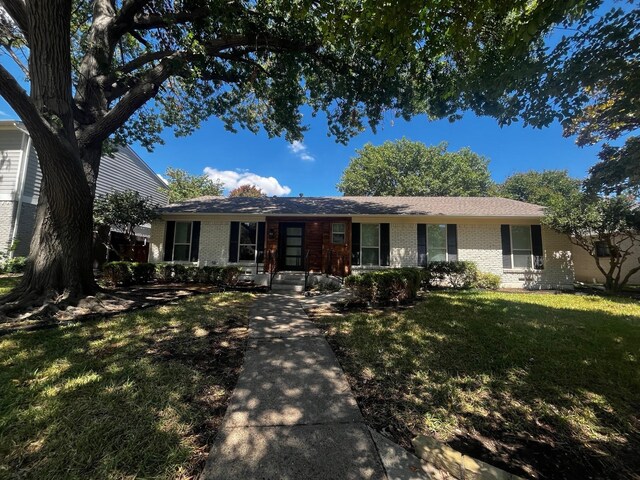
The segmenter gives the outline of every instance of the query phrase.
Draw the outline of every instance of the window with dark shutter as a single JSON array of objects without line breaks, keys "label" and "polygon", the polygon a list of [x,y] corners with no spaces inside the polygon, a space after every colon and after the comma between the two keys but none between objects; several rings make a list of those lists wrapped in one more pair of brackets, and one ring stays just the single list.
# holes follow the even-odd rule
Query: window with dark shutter
[{"label": "window with dark shutter", "polygon": [[457,224],[447,224],[447,247],[448,261],[457,261],[458,257],[457,232]]},{"label": "window with dark shutter", "polygon": [[164,253],[164,261],[173,261],[173,251],[175,228],[175,221],[167,221],[166,224],[165,234]]},{"label": "window with dark shutter", "polygon": [[426,224],[417,224],[417,236],[418,258],[418,266],[426,266],[427,262],[427,239]]},{"label": "window with dark shutter", "polygon": [[360,246],[361,242],[360,235],[360,223],[352,223],[352,240],[351,244],[352,248],[352,265],[360,265]]},{"label": "window with dark shutter", "polygon": [[191,243],[190,262],[198,262],[199,256],[199,242],[201,226],[201,221],[194,221],[192,227],[191,239]]},{"label": "window with dark shutter", "polygon": [[510,225],[501,225],[502,257],[503,255],[503,269],[512,269],[511,246],[510,229]]},{"label": "window with dark shutter", "polygon": [[235,222],[231,221],[230,224],[229,256],[227,260],[231,263],[237,263],[238,259],[239,239],[239,222]]},{"label": "window with dark shutter", "polygon": [[542,234],[540,225],[531,225],[531,240],[532,244],[533,264],[534,269],[541,270],[544,268],[544,257],[542,241]]},{"label": "window with dark shutter", "polygon": [[380,223],[380,266],[390,266],[390,223]]}]

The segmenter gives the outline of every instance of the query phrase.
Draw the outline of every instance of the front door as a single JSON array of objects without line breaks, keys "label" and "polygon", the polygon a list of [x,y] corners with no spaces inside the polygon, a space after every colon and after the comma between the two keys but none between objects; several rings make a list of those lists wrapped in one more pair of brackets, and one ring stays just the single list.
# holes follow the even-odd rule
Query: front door
[{"label": "front door", "polygon": [[304,266],[303,262],[304,234],[304,223],[280,223],[279,242],[279,270],[303,270]]}]

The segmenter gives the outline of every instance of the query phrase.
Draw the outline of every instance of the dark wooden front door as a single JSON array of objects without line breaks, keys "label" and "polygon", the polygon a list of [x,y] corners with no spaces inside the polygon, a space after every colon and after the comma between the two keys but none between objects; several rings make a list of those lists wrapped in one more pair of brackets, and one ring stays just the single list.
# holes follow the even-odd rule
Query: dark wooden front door
[{"label": "dark wooden front door", "polygon": [[279,270],[304,270],[304,235],[305,223],[293,223],[287,222],[285,223],[280,223],[279,242]]}]

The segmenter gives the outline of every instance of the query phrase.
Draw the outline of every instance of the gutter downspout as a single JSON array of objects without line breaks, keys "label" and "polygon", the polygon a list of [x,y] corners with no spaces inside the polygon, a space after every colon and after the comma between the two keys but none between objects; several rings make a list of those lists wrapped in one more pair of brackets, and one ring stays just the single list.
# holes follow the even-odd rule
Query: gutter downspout
[{"label": "gutter downspout", "polygon": [[25,144],[24,139],[27,138],[25,150],[23,150],[17,184],[16,195],[17,206],[11,236],[10,250],[9,255],[12,259],[14,255],[14,251],[11,247],[15,244],[18,229],[22,206],[22,198],[25,184],[27,167],[29,160],[29,156],[32,145],[32,140],[29,134],[25,131],[21,129],[23,132],[23,145]]}]

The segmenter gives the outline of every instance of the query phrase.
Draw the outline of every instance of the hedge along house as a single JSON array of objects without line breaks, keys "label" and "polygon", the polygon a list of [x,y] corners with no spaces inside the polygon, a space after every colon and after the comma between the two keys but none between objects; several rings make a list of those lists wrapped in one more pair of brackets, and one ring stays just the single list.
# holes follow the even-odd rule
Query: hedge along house
[{"label": "hedge along house", "polygon": [[540,225],[544,207],[503,198],[489,197],[277,197],[249,198],[202,197],[168,206],[161,211],[161,218],[152,223],[150,257],[151,262],[181,262],[199,265],[239,265],[258,280],[268,272],[300,272],[344,276],[367,269],[422,266],[431,261],[464,260],[475,262],[480,271],[494,273],[501,277],[503,287],[547,289],[572,287],[574,278],[570,243],[566,237]]}]

